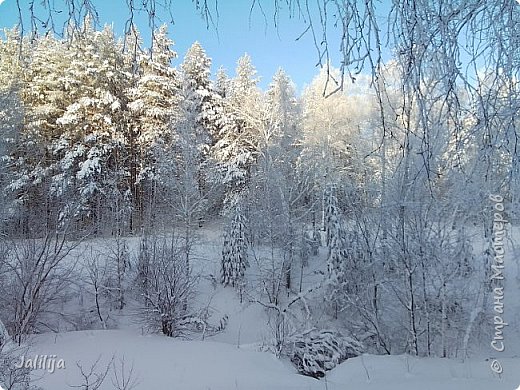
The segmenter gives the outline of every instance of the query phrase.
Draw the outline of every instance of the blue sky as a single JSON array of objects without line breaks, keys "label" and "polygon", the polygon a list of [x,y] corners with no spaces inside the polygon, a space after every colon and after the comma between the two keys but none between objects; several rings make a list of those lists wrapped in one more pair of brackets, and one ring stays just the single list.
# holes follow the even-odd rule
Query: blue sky
[{"label": "blue sky", "polygon": [[[307,34],[297,42],[296,39],[305,29],[307,25],[298,17],[288,18],[287,10],[280,16],[281,22],[277,29],[274,24],[272,9],[268,8],[272,0],[260,2],[265,7],[266,19],[258,7],[254,9],[250,19],[250,8],[253,0],[219,0],[219,16],[217,20],[217,28],[206,28],[206,23],[197,12],[191,0],[174,1],[174,25],[169,25],[170,35],[175,42],[175,48],[179,55],[176,65],[181,61],[186,51],[195,40],[199,41],[213,61],[213,72],[223,65],[229,75],[233,75],[237,59],[246,52],[251,56],[261,78],[260,85],[264,89],[279,66],[284,68],[296,84],[300,91],[318,73],[316,52],[311,35]],[[116,34],[121,35],[124,30],[124,24],[128,16],[125,0],[96,0],[101,24],[113,24]],[[15,0],[0,0],[0,28],[13,27],[17,22],[18,13]],[[143,14],[138,20],[138,25],[144,36],[149,32],[147,19]],[[28,7],[29,0],[21,0],[22,7]],[[61,4],[62,0],[55,0],[56,8]],[[167,14],[163,13],[165,23],[169,21]],[[332,41],[335,51],[339,45]]]}]

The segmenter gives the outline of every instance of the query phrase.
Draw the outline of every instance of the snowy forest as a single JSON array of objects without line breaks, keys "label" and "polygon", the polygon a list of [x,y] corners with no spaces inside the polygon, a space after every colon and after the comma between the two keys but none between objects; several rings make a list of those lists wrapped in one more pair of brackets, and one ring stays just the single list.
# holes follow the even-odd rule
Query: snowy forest
[{"label": "snowy forest", "polygon": [[[166,24],[142,32],[132,23],[121,37],[109,26],[100,26],[88,11],[66,25],[63,32],[29,33],[18,26],[4,31],[0,43],[0,382],[6,389],[200,389],[208,387],[166,381],[162,388],[145,385],[147,370],[108,352],[87,362],[65,361],[72,383],[59,382],[58,373],[44,373],[46,367],[18,367],[15,363],[36,353],[62,357],[52,349],[54,338],[86,331],[110,344],[109,332],[134,331],[136,338],[145,335],[186,342],[185,354],[204,348],[205,339],[269,354],[285,364],[285,374],[313,382],[294,382],[294,388],[324,388],[323,379],[348,362],[385,356],[463,360],[497,355],[488,342],[504,335],[496,314],[509,310],[509,328],[519,316],[503,300],[518,301],[518,278],[508,278],[504,297],[504,253],[512,259],[515,253],[514,231],[519,219],[520,6],[513,1],[499,1],[491,7],[472,1],[417,1],[417,8],[396,0],[390,14],[393,40],[392,58],[386,61],[369,45],[382,42],[368,6],[345,1],[335,16],[343,25],[343,60],[339,65],[327,60],[329,47],[320,45],[322,66],[313,80],[300,91],[282,67],[262,90],[254,59],[244,52],[231,71],[218,66],[197,40],[180,59]],[[475,380],[486,388],[502,388],[488,368],[490,378]],[[358,368],[365,382],[370,370],[363,362]],[[220,388],[253,389],[233,382]],[[151,35],[149,46],[144,44],[143,34]],[[336,374],[337,389],[346,388]]]}]

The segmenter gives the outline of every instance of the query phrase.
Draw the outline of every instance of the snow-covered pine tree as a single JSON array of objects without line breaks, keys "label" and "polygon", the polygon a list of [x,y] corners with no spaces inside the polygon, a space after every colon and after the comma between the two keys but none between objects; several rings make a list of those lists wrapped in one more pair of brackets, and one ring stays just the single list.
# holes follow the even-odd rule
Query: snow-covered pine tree
[{"label": "snow-covered pine tree", "polygon": [[173,216],[182,224],[182,230],[184,257],[187,271],[190,266],[190,254],[196,235],[193,229],[195,225],[202,223],[212,201],[212,188],[208,185],[207,174],[211,169],[211,165],[208,159],[208,152],[212,142],[216,119],[211,107],[217,96],[212,90],[210,80],[210,70],[211,60],[197,41],[188,51],[181,66],[179,86],[177,90],[179,101],[175,118],[170,127],[171,134],[169,143],[165,145],[159,160],[159,173],[163,187],[163,198]]},{"label": "snow-covered pine tree", "polygon": [[10,74],[11,79],[1,85],[17,89],[20,102],[19,113],[23,118],[10,138],[11,142],[7,151],[7,157],[11,170],[7,189],[17,211],[16,220],[24,234],[33,234],[37,231],[53,229],[56,225],[59,201],[57,196],[50,196],[52,168],[55,159],[49,150],[49,146],[59,133],[59,126],[55,123],[71,100],[66,91],[67,80],[64,70],[70,61],[70,54],[65,51],[65,46],[51,35],[38,38],[31,42],[25,39],[20,42],[17,30],[7,34],[7,40],[2,50],[3,70]]},{"label": "snow-covered pine tree", "polygon": [[68,106],[63,114],[56,122],[60,127],[60,136],[53,142],[52,152],[57,161],[53,181],[58,188],[69,188],[76,193],[81,208],[79,213],[84,224],[93,225],[96,230],[102,226],[116,233],[128,227],[130,204],[129,184],[125,180],[128,176],[125,165],[127,140],[126,136],[125,101],[124,93],[128,88],[128,79],[121,46],[116,41],[112,30],[108,27],[98,32],[91,27],[87,18],[83,34],[74,35],[71,44],[70,51],[75,56],[66,72],[70,80],[69,93],[73,98],[73,103]]},{"label": "snow-covered pine tree", "polygon": [[[226,87],[223,113],[225,114],[221,123],[220,132],[216,143],[212,149],[212,156],[219,163],[221,182],[226,186],[226,195],[225,204],[231,206],[235,204],[249,181],[251,168],[254,163],[258,152],[259,130],[262,121],[261,94],[257,87],[258,80],[255,69],[251,62],[251,58],[246,54],[238,60],[235,77],[225,83]],[[221,72],[220,78],[224,77]]]},{"label": "snow-covered pine tree", "polygon": [[17,212],[22,204],[16,201],[21,194],[17,191],[4,191],[12,182],[20,179],[24,182],[19,170],[25,171],[25,152],[26,145],[22,142],[25,111],[22,98],[23,84],[23,58],[20,52],[20,48],[26,48],[25,44],[21,45],[17,29],[10,31],[4,31],[5,41],[0,39],[0,189],[0,236],[4,231],[4,224],[10,220],[14,220],[10,227],[13,233],[20,233],[16,227],[22,216]]},{"label": "snow-covered pine tree", "polygon": [[229,90],[230,79],[226,72],[226,70],[222,67],[220,67],[217,72],[216,75],[215,88],[215,92],[219,94],[221,98],[226,98]]},{"label": "snow-covered pine tree", "polygon": [[177,72],[171,67],[171,62],[177,55],[172,49],[173,41],[168,36],[167,27],[164,25],[154,32],[152,49],[148,52],[135,52],[130,43],[128,55],[130,60],[133,56],[137,56],[137,64],[136,83],[128,92],[130,117],[128,132],[128,159],[127,164],[130,176],[129,182],[133,203],[132,230],[152,224],[154,219],[153,211],[156,202],[155,185],[157,178],[156,162],[164,145],[170,143],[173,134],[169,129],[177,114],[179,82]]},{"label": "snow-covered pine tree", "polygon": [[270,158],[274,160],[277,166],[276,169],[281,171],[284,177],[283,179],[287,184],[295,184],[299,181],[297,177],[300,171],[297,166],[299,157],[301,150],[302,130],[300,125],[301,121],[300,108],[296,96],[294,86],[289,76],[280,68],[275,74],[265,95],[265,100],[263,122],[263,126],[259,129],[261,142],[260,149],[262,153],[268,153]]},{"label": "snow-covered pine tree", "polygon": [[223,243],[221,263],[221,283],[225,286],[232,284],[233,267],[232,260],[232,246],[230,238],[229,229],[226,229],[223,234]]},{"label": "snow-covered pine tree", "polygon": [[246,220],[241,208],[237,206],[230,226],[224,235],[224,243],[222,252],[221,271],[221,283],[225,286],[230,285],[239,289],[243,288],[245,270],[248,265],[247,256],[247,247],[245,231],[246,229]]},{"label": "snow-covered pine tree", "polygon": [[336,224],[331,235],[331,241],[329,249],[329,255],[327,260],[327,264],[328,274],[330,279],[332,283],[340,285],[345,281],[348,255],[345,245],[344,238],[340,235],[342,234],[341,230],[336,230]]},{"label": "snow-covered pine tree", "polygon": [[333,305],[336,318],[341,303],[342,295],[346,293],[346,277],[348,256],[346,242],[345,232],[342,226],[341,216],[336,195],[337,190],[336,185],[328,185],[324,194],[325,210],[325,225],[327,244],[329,251],[327,260],[328,280],[328,291],[327,298]]},{"label": "snow-covered pine tree", "polygon": [[220,99],[219,95],[215,93],[211,84],[210,77],[211,58],[209,58],[199,42],[195,42],[187,52],[181,67],[181,89],[180,93],[184,102],[187,106],[188,111],[193,115],[194,122],[194,133],[201,153],[201,157],[205,158],[219,131],[218,120],[218,111],[215,107]]},{"label": "snow-covered pine tree", "polygon": [[[214,181],[211,177],[214,170],[212,159],[209,158],[210,150],[218,138],[222,124],[225,119],[225,115],[222,109],[221,97],[214,91],[210,78],[211,60],[199,43],[195,42],[187,52],[181,67],[181,76],[179,92],[181,101],[179,105],[179,118],[175,125],[178,137],[177,148],[184,151],[177,154],[183,154],[187,156],[181,158],[183,164],[190,164],[193,176],[193,181],[201,199],[205,201],[204,210],[199,208],[197,217],[201,222],[213,201],[212,196]],[[189,148],[191,149],[189,160],[186,153],[188,148],[186,144],[190,144]]]},{"label": "snow-covered pine tree", "polygon": [[294,162],[298,154],[298,150],[297,146],[300,142],[299,116],[300,112],[294,86],[290,78],[281,67],[275,74],[266,93],[266,102],[269,127],[273,129],[273,136],[277,137],[277,142],[285,154],[289,153],[290,163]]}]

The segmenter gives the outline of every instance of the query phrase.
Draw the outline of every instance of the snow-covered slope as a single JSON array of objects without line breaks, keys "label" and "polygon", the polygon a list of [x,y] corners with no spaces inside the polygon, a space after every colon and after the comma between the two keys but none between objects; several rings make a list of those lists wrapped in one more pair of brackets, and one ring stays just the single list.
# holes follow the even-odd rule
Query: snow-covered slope
[{"label": "snow-covered slope", "polygon": [[[329,373],[326,381],[298,375],[290,364],[275,358],[271,353],[257,352],[251,347],[243,346],[239,348],[230,344],[208,341],[180,341],[156,335],[143,336],[130,331],[114,330],[73,332],[57,335],[42,335],[35,338],[32,349],[33,353],[53,355],[65,361],[66,369],[58,369],[51,374],[41,370],[34,372],[35,377],[43,375],[37,384],[48,390],[66,389],[70,386],[82,383],[77,362],[88,372],[92,364],[101,356],[96,372],[101,372],[113,355],[117,364],[124,357],[127,370],[134,364],[134,376],[138,383],[134,390],[297,390],[381,390],[515,390],[520,383],[520,359],[503,359],[504,373],[502,377],[494,376],[489,369],[489,362],[481,360],[420,359],[404,356],[380,356],[368,355],[348,360]],[[113,390],[111,373],[100,390]]]}]

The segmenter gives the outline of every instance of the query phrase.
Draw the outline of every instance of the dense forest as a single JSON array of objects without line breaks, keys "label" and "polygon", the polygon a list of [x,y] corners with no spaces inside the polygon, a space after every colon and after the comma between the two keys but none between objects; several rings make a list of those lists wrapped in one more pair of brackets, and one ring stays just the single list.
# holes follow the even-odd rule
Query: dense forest
[{"label": "dense forest", "polygon": [[[418,356],[466,357],[492,329],[491,305],[497,248],[493,215],[500,211],[508,222],[517,223],[520,185],[518,170],[519,83],[512,72],[481,67],[476,78],[461,87],[434,68],[428,74],[410,73],[405,54],[382,64],[377,78],[362,74],[344,78],[343,70],[327,65],[300,94],[283,68],[275,74],[266,90],[261,90],[253,59],[244,53],[232,74],[221,68],[213,74],[210,54],[196,41],[180,60],[165,25],[153,31],[151,46],[145,49],[137,28],[118,39],[110,27],[96,28],[88,16],[79,27],[70,28],[64,35],[22,36],[17,29],[6,30],[0,44],[0,318],[8,334],[21,345],[30,334],[61,328],[111,328],[105,313],[132,307],[151,330],[175,337],[202,329],[216,333],[225,329],[226,318],[216,322],[193,304],[201,271],[197,251],[203,229],[216,229],[221,236],[220,248],[212,260],[220,265],[213,282],[236,290],[241,302],[252,302],[265,308],[272,331],[272,351],[278,356],[288,355],[302,372],[318,377],[341,360],[366,351],[379,354],[407,353]],[[72,300],[80,279],[95,312],[63,313],[63,306]],[[73,253],[101,239],[111,242],[97,257],[85,250],[80,260],[71,261]],[[329,348],[331,364],[318,367],[299,357],[319,354],[320,348]],[[403,74],[415,78],[415,89],[403,82]],[[138,240],[137,248],[129,248],[129,239]]]}]

